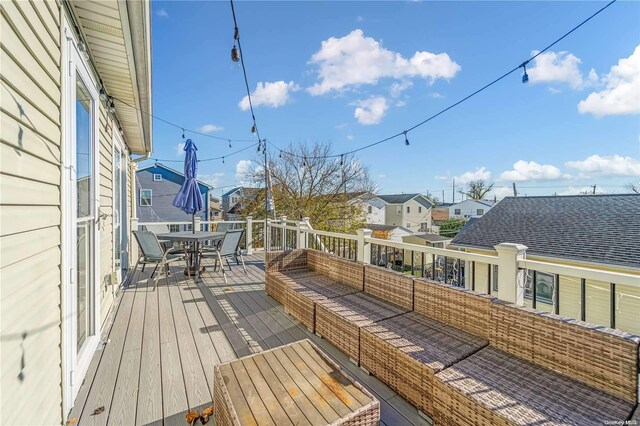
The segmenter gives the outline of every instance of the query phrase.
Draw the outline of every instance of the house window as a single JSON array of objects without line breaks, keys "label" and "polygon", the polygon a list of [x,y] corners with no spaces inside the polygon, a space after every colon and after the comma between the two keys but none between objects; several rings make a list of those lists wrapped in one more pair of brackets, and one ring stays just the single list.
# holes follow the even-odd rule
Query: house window
[{"label": "house window", "polygon": [[407,206],[406,209],[407,214],[410,214],[410,206]]},{"label": "house window", "polygon": [[422,213],[422,208],[420,205],[418,208],[418,213]]},{"label": "house window", "polygon": [[498,291],[498,265],[491,265],[492,271],[492,290],[496,295]]},{"label": "house window", "polygon": [[461,215],[461,209],[454,209],[454,215]]},{"label": "house window", "polygon": [[162,181],[162,175],[160,174],[153,174],[153,181]]},{"label": "house window", "polygon": [[536,300],[537,302],[549,304],[553,304],[554,284],[554,276],[555,275],[536,271],[527,271],[524,298],[532,300],[533,298],[533,284],[535,280]]},{"label": "house window", "polygon": [[141,189],[140,192],[140,206],[152,206],[152,190],[150,189]]},{"label": "house window", "polygon": [[170,224],[169,227],[169,232],[179,232],[180,230],[180,225],[174,224]]},{"label": "house window", "polygon": [[484,209],[477,209],[477,215],[479,216],[483,215],[484,211]]},{"label": "house window", "polygon": [[367,210],[369,215],[370,214],[372,213],[372,206],[368,206]]},{"label": "house window", "polygon": [[409,222],[407,222],[406,225],[407,228],[411,228],[412,224]]},{"label": "house window", "polygon": [[402,214],[402,206],[397,206],[397,214]]}]

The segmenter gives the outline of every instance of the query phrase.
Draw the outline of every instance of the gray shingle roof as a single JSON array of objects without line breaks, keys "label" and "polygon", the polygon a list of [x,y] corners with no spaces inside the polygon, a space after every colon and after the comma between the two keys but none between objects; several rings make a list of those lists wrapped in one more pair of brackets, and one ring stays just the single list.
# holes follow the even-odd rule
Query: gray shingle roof
[{"label": "gray shingle roof", "polygon": [[365,226],[364,227],[373,231],[392,231],[396,229],[400,229],[409,233],[413,232],[408,229],[401,226],[392,225],[374,224],[365,224]]},{"label": "gray shingle roof", "polygon": [[433,242],[446,241],[451,240],[451,238],[446,237],[438,235],[438,234],[427,233],[425,234],[414,234],[411,236],[422,239],[429,242]]},{"label": "gray shingle roof", "polygon": [[403,204],[408,201],[419,195],[419,194],[415,193],[413,194],[400,194],[382,195],[378,195],[378,197],[382,199],[384,201],[390,204]]},{"label": "gray shingle roof", "polygon": [[527,253],[537,255],[614,265],[640,268],[640,194],[625,194],[623,195],[591,195],[569,196],[527,197],[508,197],[504,199],[476,221],[464,227],[452,241],[451,245],[492,249],[497,244],[506,242],[523,244],[528,247]]}]

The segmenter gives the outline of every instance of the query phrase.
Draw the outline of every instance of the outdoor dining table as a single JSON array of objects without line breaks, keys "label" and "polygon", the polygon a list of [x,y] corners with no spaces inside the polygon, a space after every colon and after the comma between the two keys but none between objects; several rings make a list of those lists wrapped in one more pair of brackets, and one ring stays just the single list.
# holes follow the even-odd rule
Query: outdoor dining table
[{"label": "outdoor dining table", "polygon": [[184,231],[182,232],[177,232],[157,234],[158,239],[167,240],[177,242],[185,242],[191,244],[191,255],[187,261],[189,270],[194,270],[194,279],[197,281],[200,271],[199,258],[198,254],[200,249],[201,244],[207,241],[211,241],[215,243],[223,239],[225,234],[224,232],[217,232],[199,231],[194,233],[193,231]]}]

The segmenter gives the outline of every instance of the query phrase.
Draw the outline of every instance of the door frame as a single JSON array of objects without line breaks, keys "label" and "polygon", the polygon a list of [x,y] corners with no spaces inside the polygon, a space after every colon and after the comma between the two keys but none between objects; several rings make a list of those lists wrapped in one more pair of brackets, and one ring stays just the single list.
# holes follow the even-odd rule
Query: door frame
[{"label": "door frame", "polygon": [[[121,156],[120,170],[116,170],[114,161],[113,168],[113,177],[116,173],[120,173],[120,210],[119,214],[121,239],[120,268],[120,274],[118,282],[111,284],[121,286],[125,277],[122,271],[128,268],[128,247],[129,243],[128,232],[128,217],[127,194],[129,174],[128,175],[129,161],[129,153],[122,136],[113,124],[112,130],[113,150],[113,155],[119,152]],[[114,240],[113,247],[113,271],[118,273],[115,262],[115,228],[116,206],[114,197],[112,213],[114,230],[113,235]],[[113,190],[115,194],[115,186]]]},{"label": "door frame", "polygon": [[[62,94],[61,115],[61,204],[61,272],[62,278],[61,299],[62,357],[63,413],[66,417],[73,406],[79,390],[100,340],[100,225],[99,168],[100,143],[99,138],[99,111],[100,103],[97,82],[89,68],[89,64],[82,57],[77,47],[78,39],[67,17],[63,13],[63,24],[61,28],[61,52],[62,56],[61,73],[61,90]],[[81,349],[77,352],[77,296],[75,268],[77,224],[76,217],[76,193],[75,182],[72,178],[75,161],[75,85],[78,74],[92,97],[92,119],[91,128],[94,163],[92,168],[93,178],[91,208],[93,223],[91,247],[93,254],[91,258],[91,287],[86,290],[92,293],[89,306],[90,332]]]}]

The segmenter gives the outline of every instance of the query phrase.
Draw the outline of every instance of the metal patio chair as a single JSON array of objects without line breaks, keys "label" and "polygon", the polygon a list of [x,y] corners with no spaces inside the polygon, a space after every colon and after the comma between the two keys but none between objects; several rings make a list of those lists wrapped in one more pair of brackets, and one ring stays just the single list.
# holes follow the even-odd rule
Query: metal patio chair
[{"label": "metal patio chair", "polygon": [[227,284],[227,280],[224,265],[222,259],[224,258],[230,270],[232,269],[228,259],[231,258],[239,259],[245,273],[248,275],[242,254],[239,250],[239,247],[244,231],[243,229],[234,229],[226,231],[224,238],[217,247],[207,247],[203,248],[200,255],[202,259],[211,258],[215,259],[214,271],[216,270],[219,262],[225,282]]},{"label": "metal patio chair", "polygon": [[231,223],[221,222],[216,224],[216,232],[226,232],[230,230],[235,229],[236,225],[235,223]]},{"label": "metal patio chair", "polygon": [[165,276],[169,276],[169,263],[181,260],[186,260],[186,253],[181,253],[174,250],[165,250],[158,240],[155,234],[149,231],[132,231],[135,237],[141,252],[133,271],[134,274],[139,264],[143,264],[143,269],[146,264],[154,264],[156,265],[150,277],[153,278],[157,269],[160,268],[160,271],[154,280],[154,291],[157,286],[161,273],[164,272]]},{"label": "metal patio chair", "polygon": [[[150,224],[144,225],[144,230],[148,231],[154,234],[162,234],[171,232],[168,224],[160,223],[154,223]],[[161,239],[157,239],[166,250],[172,249],[174,245],[173,241]]]}]

